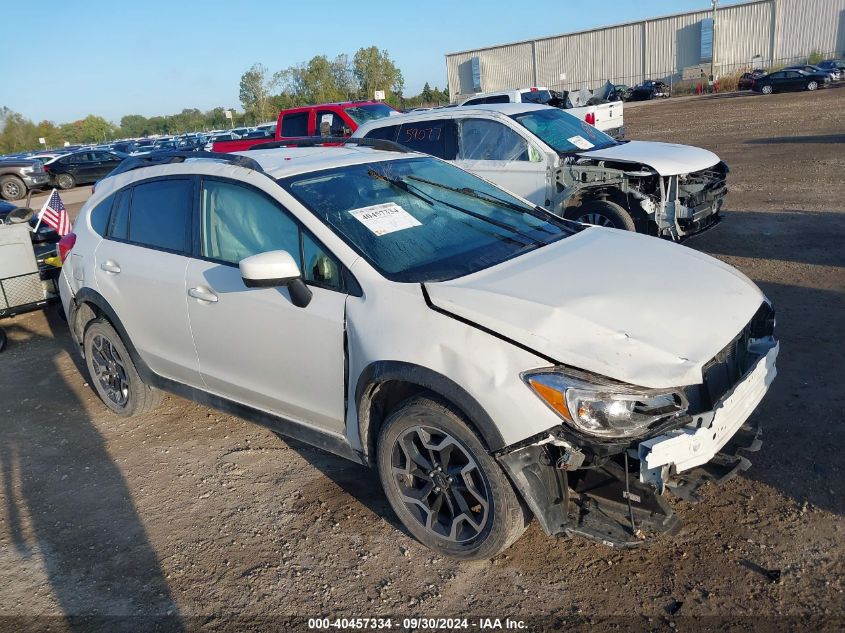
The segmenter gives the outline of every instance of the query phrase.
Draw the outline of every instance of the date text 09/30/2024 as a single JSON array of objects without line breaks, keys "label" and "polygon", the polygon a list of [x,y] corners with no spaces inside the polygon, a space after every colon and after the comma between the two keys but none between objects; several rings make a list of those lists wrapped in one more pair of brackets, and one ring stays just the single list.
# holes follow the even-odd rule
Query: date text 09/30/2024
[{"label": "date text 09/30/2024", "polygon": [[527,628],[527,624],[522,620],[506,618],[407,618],[398,619],[387,618],[308,618],[308,630],[354,629],[367,630],[409,629],[414,630],[523,630]]}]

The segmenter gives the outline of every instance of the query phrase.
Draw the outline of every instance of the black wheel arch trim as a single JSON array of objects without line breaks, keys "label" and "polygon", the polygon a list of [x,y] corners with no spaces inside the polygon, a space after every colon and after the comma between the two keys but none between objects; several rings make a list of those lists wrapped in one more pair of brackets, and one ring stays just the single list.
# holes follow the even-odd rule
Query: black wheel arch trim
[{"label": "black wheel arch trim", "polygon": [[359,374],[356,385],[355,400],[357,407],[359,436],[364,455],[368,462],[374,463],[375,443],[378,433],[378,428],[374,428],[370,416],[373,397],[381,384],[391,381],[399,381],[420,387],[444,398],[460,410],[479,433],[490,452],[498,451],[505,447],[504,439],[490,416],[474,397],[456,382],[446,376],[426,367],[402,361],[376,361],[371,363]]},{"label": "black wheel arch trim", "polygon": [[[81,304],[89,303],[97,307],[118,333],[132,360],[138,373],[144,382],[155,387],[216,409],[222,412],[240,417],[265,427],[284,436],[292,438],[360,464],[365,463],[361,454],[352,447],[346,438],[304,425],[251,407],[159,375],[146,364],[139,354],[121,321],[106,299],[92,288],[82,288],[74,297],[69,318],[72,335],[76,341],[76,334],[72,331],[73,317]],[[81,346],[82,341],[77,340],[77,344]]]}]

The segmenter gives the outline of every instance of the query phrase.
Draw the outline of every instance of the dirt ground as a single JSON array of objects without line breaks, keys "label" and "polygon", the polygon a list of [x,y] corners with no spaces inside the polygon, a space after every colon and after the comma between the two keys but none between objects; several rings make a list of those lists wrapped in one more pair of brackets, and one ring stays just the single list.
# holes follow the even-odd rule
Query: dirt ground
[{"label": "dirt ground", "polygon": [[392,617],[394,629],[406,617],[470,617],[470,629],[483,617],[518,619],[531,628],[571,629],[591,622],[622,630],[728,628],[842,630],[845,625],[845,423],[845,373],[842,362],[845,314],[845,88],[811,93],[702,97],[629,108],[626,118],[629,138],[688,143],[713,150],[731,166],[725,221],[687,244],[744,270],[774,301],[782,343],[778,378],[756,414],[764,422],[765,442],[751,469],[722,488],[707,487],[701,504],[675,504],[685,526],[680,534],[641,550],[617,551],[584,540],[548,539],[534,522],[520,541],[494,561],[463,564],[436,557],[401,530],[372,472],[302,444],[283,441],[267,430],[170,395],[155,414],[126,420],[110,414],[86,383],[63,321],[40,312],[3,320],[11,342],[0,358],[0,629],[101,630],[187,629],[282,630],[286,616]]}]

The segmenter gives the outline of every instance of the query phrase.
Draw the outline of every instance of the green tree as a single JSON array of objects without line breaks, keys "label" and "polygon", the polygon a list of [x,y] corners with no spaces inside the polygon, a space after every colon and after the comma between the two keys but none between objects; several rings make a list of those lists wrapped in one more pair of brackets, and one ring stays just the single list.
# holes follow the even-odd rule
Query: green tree
[{"label": "green tree", "polygon": [[122,117],[120,121],[120,135],[126,137],[140,137],[149,135],[149,120],[144,116],[136,114],[130,114]]},{"label": "green tree", "polygon": [[262,64],[256,63],[242,75],[240,82],[240,100],[245,112],[258,121],[262,121],[272,115],[269,106],[269,99],[275,88],[276,76],[269,76],[266,67]]},{"label": "green tree", "polygon": [[359,97],[365,99],[373,99],[375,90],[383,90],[386,94],[386,101],[396,105],[401,99],[404,86],[404,80],[401,72],[390,58],[386,50],[380,51],[374,46],[358,49],[353,58],[353,72],[359,87]]}]

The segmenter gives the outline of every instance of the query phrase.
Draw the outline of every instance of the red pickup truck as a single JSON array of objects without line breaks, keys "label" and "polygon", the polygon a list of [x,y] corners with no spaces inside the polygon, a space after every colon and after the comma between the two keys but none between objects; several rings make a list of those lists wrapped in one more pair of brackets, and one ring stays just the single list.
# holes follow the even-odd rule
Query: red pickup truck
[{"label": "red pickup truck", "polygon": [[[383,118],[399,112],[383,102],[369,101],[334,103],[300,107],[280,111],[274,140],[279,141],[291,138],[314,136],[348,137],[360,126],[372,120]],[[226,153],[246,150],[255,145],[268,142],[268,137],[214,142],[211,151]]]}]

